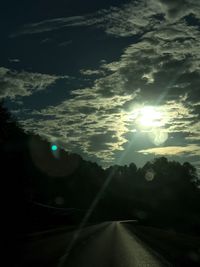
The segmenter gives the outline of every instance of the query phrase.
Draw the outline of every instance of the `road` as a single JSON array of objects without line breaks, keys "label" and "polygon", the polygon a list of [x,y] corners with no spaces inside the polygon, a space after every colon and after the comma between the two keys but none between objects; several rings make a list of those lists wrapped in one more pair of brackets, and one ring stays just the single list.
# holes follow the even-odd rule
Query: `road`
[{"label": "road", "polygon": [[126,228],[127,222],[108,222],[86,227],[80,231],[62,232],[43,236],[41,235],[36,235],[31,237],[24,248],[22,260],[20,266],[55,267],[123,267],[151,267],[172,266],[171,264],[146,245],[131,232]]}]

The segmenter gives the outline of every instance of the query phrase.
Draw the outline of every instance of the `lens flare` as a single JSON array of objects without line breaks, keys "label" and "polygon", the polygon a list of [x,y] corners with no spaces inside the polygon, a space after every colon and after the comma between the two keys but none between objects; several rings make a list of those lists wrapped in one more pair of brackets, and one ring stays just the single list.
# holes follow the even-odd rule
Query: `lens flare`
[{"label": "lens flare", "polygon": [[153,181],[155,177],[155,173],[153,169],[148,169],[150,170],[147,170],[145,175],[145,179],[149,182]]},{"label": "lens flare", "polygon": [[57,151],[58,148],[57,145],[52,145],[51,148],[52,151]]},{"label": "lens flare", "polygon": [[168,134],[167,132],[162,130],[163,129],[156,128],[158,129],[153,129],[152,131],[148,133],[149,139],[150,137],[151,142],[157,146],[158,146],[166,142],[168,138]]}]

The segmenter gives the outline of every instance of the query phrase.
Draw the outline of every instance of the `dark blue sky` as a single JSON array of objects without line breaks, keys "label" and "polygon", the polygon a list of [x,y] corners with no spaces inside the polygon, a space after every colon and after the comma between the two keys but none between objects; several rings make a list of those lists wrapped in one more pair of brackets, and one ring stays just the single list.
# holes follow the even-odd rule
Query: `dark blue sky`
[{"label": "dark blue sky", "polygon": [[2,3],[0,14],[1,41],[0,46],[0,97],[26,130],[30,130],[48,139],[57,143],[68,151],[77,152],[87,159],[95,161],[104,166],[115,164],[128,164],[133,161],[139,165],[156,156],[164,156],[181,161],[191,161],[198,169],[200,165],[200,126],[199,122],[200,110],[200,95],[199,91],[200,65],[199,45],[200,41],[200,4],[193,0],[168,2],[163,0],[111,1],[80,1],[70,0],[11,1],[7,0]]}]

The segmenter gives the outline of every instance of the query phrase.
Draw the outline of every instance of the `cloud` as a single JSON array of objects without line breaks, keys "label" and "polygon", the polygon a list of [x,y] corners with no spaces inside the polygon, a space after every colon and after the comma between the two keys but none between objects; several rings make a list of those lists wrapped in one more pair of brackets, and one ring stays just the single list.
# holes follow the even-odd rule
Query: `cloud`
[{"label": "cloud", "polygon": [[114,6],[107,9],[99,10],[93,13],[83,15],[83,16],[59,17],[25,25],[15,33],[11,34],[10,37],[15,37],[20,35],[33,34],[39,34],[71,27],[90,27],[103,29],[106,34],[118,37],[124,37],[136,35],[142,35],[146,32],[150,32],[161,27],[163,23],[170,23],[174,21],[178,21],[187,16],[193,14],[196,18],[200,19],[200,4],[195,0],[151,0],[147,1],[141,0],[139,1],[130,1],[129,3],[123,4],[119,7]]},{"label": "cloud", "polygon": [[10,57],[9,62],[14,63],[19,63],[21,61],[19,59],[15,58],[11,58]]},{"label": "cloud", "polygon": [[191,145],[183,146],[174,146],[164,147],[152,148],[148,149],[140,150],[138,152],[146,155],[149,154],[157,155],[162,156],[182,156],[184,155],[189,157],[190,156],[200,156],[200,146],[196,144],[189,144]]},{"label": "cloud", "polygon": [[200,5],[198,1],[194,0],[159,0],[163,8],[163,10],[166,14],[167,19],[172,20],[177,20],[189,14],[194,14],[199,17]]},{"label": "cloud", "polygon": [[24,27],[17,32],[12,34],[10,37],[14,37],[20,35],[29,34],[33,34],[47,32],[55,30],[62,29],[63,27],[72,26],[79,26],[83,24],[84,24],[84,17],[80,16],[73,16],[75,17],[60,18],[56,18],[48,20],[46,20],[35,23],[28,24],[23,26]]},{"label": "cloud", "polygon": [[[20,120],[24,128],[34,132],[43,136],[50,140],[57,142],[68,151],[78,151],[79,153],[92,159],[96,159],[103,165],[114,162],[116,151],[124,150],[124,145],[130,140],[125,136],[130,132],[132,137],[137,128],[137,119],[131,118],[135,109],[143,106],[137,101],[140,96],[140,90],[124,93],[124,88],[121,79],[117,79],[116,73],[104,77],[96,79],[93,87],[89,88],[77,89],[71,92],[71,98],[65,100],[60,104],[56,106],[52,106],[38,111],[33,111],[31,115],[32,119]],[[172,100],[164,102],[166,103],[157,107],[157,111],[162,115],[159,123],[166,133],[172,134],[176,132],[188,132],[188,126],[193,118],[192,110],[184,105],[185,98],[180,96],[179,101]],[[156,129],[145,129],[139,130],[152,134]],[[128,109],[124,107],[128,105],[132,107]]]},{"label": "cloud", "polygon": [[72,27],[93,27],[102,29],[109,35],[125,37],[138,34],[145,29],[146,31],[153,28],[159,20],[153,16],[156,14],[159,7],[159,2],[151,0],[148,5],[143,1],[130,1],[130,3],[121,5],[121,7],[111,7],[107,9],[103,9],[91,14],[87,14],[83,16],[79,16],[65,17],[55,18],[25,25],[15,33],[11,34],[10,37],[15,37],[20,35],[31,34],[36,34],[58,30],[65,28]]},{"label": "cloud", "polygon": [[107,97],[109,96],[104,97],[98,90],[98,86],[93,88],[83,89],[72,91],[72,97],[63,101],[63,102],[56,106],[51,106],[45,109],[32,111],[29,118],[24,119],[22,113],[19,117],[21,124],[26,130],[36,133],[50,140],[59,143],[64,148],[69,151],[77,151],[82,155],[88,157],[92,160],[97,159],[104,165],[114,160],[114,154],[118,151],[123,150],[123,146],[127,141],[124,137],[124,133],[128,131],[126,126],[127,120],[127,116],[125,112],[123,115],[121,108],[125,102],[134,99],[135,95],[128,95],[122,96],[118,95]]},{"label": "cloud", "polygon": [[[161,122],[162,128],[165,132],[169,134],[169,138],[176,133],[185,133],[185,139],[194,138],[200,134],[200,130],[196,124],[198,113],[198,104],[200,100],[200,96],[198,92],[198,85],[200,77],[199,59],[198,55],[200,39],[197,29],[186,25],[186,22],[182,21],[175,26],[171,26],[164,22],[159,29],[144,34],[142,38],[136,43],[134,43],[126,48],[118,61],[106,63],[104,62],[98,71],[104,71],[104,75],[97,77],[91,87],[77,89],[71,92],[70,99],[64,101],[57,106],[33,112],[32,116],[38,114],[42,117],[38,120],[25,120],[24,127],[46,136],[47,138],[51,139],[55,137],[62,145],[66,149],[72,151],[77,151],[93,159],[96,158],[103,164],[114,161],[116,152],[124,149],[124,145],[130,140],[126,138],[126,134],[137,129],[136,121],[129,119],[131,113],[136,109],[146,105],[156,106],[162,114]],[[89,71],[82,70],[83,74],[91,74],[90,69]],[[99,141],[99,146],[95,144],[95,136]],[[147,130],[145,129],[140,131],[152,132],[152,129]],[[50,119],[47,119],[49,115],[54,117]]]},{"label": "cloud", "polygon": [[[77,70],[84,76],[94,76],[93,84],[89,87],[81,88],[71,91],[70,98],[57,105],[40,110],[34,110],[28,119],[20,121],[26,129],[36,132],[52,140],[56,139],[66,150],[77,151],[93,159],[99,159],[102,163],[114,161],[116,152],[124,149],[124,145],[129,141],[128,135],[132,136],[133,132],[138,130],[136,117],[130,120],[130,116],[135,110],[144,106],[156,106],[162,115],[160,119],[161,131],[168,133],[169,137],[174,137],[178,133],[184,133],[184,142],[188,145],[182,146],[159,147],[139,150],[140,153],[166,155],[199,155],[199,146],[195,143],[199,140],[200,132],[199,122],[200,112],[200,94],[199,90],[200,70],[200,39],[199,24],[200,4],[193,0],[182,1],[178,0],[155,0],[141,1],[132,1],[119,7],[114,7],[91,14],[65,18],[59,18],[26,25],[14,35],[43,33],[70,27],[91,27],[95,29],[101,29],[108,35],[116,37],[138,36],[131,39],[132,43],[123,50],[119,59],[112,62],[103,62],[98,70],[87,69]],[[1,77],[8,77],[10,84],[6,85],[7,92],[17,84],[16,90],[12,89],[9,95],[15,97],[16,93],[22,95],[28,95],[55,82],[60,77],[42,74],[18,73],[9,70],[9,76],[6,69],[2,69]],[[138,131],[152,133],[153,129],[139,129]],[[196,18],[196,22],[190,23],[192,14]],[[37,84],[42,80],[42,86]],[[27,79],[25,83],[24,75]]]},{"label": "cloud", "polygon": [[192,140],[190,141],[196,140],[200,141],[200,122],[195,122],[197,123],[192,123],[192,125],[190,127],[188,137],[187,135],[186,140]]},{"label": "cloud", "polygon": [[99,70],[85,69],[81,69],[80,72],[81,74],[86,76],[97,75],[104,75],[105,74],[103,70]]},{"label": "cloud", "polygon": [[33,73],[24,71],[19,72],[2,67],[0,67],[0,99],[3,98],[7,97],[13,99],[17,96],[29,96],[33,94],[35,92],[43,90],[54,83],[55,83],[56,80],[63,78],[67,78],[67,76],[60,76],[37,73]]}]

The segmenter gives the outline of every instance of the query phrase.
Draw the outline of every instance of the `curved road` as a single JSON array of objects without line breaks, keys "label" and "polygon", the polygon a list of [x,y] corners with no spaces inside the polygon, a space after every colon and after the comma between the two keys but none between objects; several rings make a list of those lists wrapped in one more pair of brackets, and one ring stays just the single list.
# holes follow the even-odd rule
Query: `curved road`
[{"label": "curved road", "polygon": [[120,222],[108,222],[97,225],[86,227],[77,234],[77,232],[67,232],[51,234],[47,237],[35,236],[32,239],[27,245],[23,254],[23,261],[20,266],[30,266],[67,267],[146,267],[150,267],[173,266],[140,240],[126,227],[126,223]]}]

